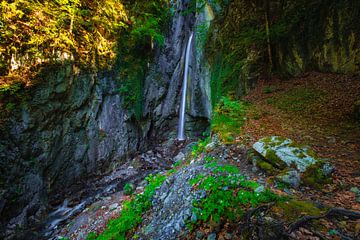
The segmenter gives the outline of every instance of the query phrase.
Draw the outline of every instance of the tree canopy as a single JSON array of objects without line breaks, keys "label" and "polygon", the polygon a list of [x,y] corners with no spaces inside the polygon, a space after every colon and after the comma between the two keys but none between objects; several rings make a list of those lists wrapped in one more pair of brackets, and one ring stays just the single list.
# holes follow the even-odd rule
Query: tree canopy
[{"label": "tree canopy", "polygon": [[30,0],[9,0],[0,2],[0,75],[5,75],[15,68],[22,66],[33,66],[39,63],[69,60],[85,64],[89,66],[105,67],[111,65],[116,57],[116,52],[118,39],[123,33],[128,31],[132,32],[134,42],[146,35],[153,37],[155,40],[162,41],[159,33],[160,19],[165,13],[164,8],[168,7],[168,1],[164,0],[158,1],[149,1],[141,0],[137,1],[105,0],[92,1],[86,0],[52,0],[48,1]]}]

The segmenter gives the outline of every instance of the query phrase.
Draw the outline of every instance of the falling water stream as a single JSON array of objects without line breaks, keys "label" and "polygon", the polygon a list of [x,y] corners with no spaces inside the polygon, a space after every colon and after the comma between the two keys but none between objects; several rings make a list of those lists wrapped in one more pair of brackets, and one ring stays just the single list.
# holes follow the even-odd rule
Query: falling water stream
[{"label": "falling water stream", "polygon": [[184,132],[185,124],[185,118],[186,102],[187,86],[188,78],[188,74],[190,58],[191,54],[190,55],[191,45],[193,36],[193,32],[191,34],[188,41],[185,58],[184,74],[182,92],[180,107],[179,123],[178,132],[178,137],[177,135],[178,140],[185,140],[185,130]]}]

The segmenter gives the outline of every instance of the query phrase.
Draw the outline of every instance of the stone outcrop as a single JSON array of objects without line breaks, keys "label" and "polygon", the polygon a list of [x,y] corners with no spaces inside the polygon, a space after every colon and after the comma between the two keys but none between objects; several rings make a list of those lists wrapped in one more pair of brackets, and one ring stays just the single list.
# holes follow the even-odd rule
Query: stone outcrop
[{"label": "stone outcrop", "polygon": [[275,175],[278,180],[287,184],[293,187],[298,187],[301,183],[314,186],[315,187],[319,187],[323,184],[331,182],[331,174],[334,169],[331,164],[317,157],[314,151],[313,151],[308,147],[300,145],[291,140],[277,136],[271,136],[259,140],[253,145],[253,149],[257,152],[252,159],[254,165],[265,171],[269,174]]},{"label": "stone outcrop", "polygon": [[122,100],[118,93],[116,81],[111,74],[77,74],[71,66],[47,69],[48,73],[41,74],[45,81],[31,89],[29,101],[24,102],[14,111],[12,116],[5,125],[1,126],[0,153],[1,182],[2,188],[0,197],[1,207],[0,211],[2,224],[9,222],[6,228],[14,230],[34,224],[41,220],[47,200],[49,194],[67,187],[81,177],[86,177],[100,173],[119,163],[127,156],[141,147],[141,140],[140,128],[127,112],[122,109]]},{"label": "stone outcrop", "polygon": [[176,129],[178,121],[179,99],[182,86],[185,53],[187,42],[191,32],[195,30],[195,36],[192,48],[186,111],[186,130],[189,135],[195,135],[206,130],[211,113],[210,94],[210,73],[208,67],[204,65],[203,46],[199,46],[200,36],[196,31],[197,25],[206,23],[208,28],[210,19],[208,16],[208,7],[195,15],[192,13],[185,13],[190,1],[178,1],[173,3],[174,13],[170,30],[167,35],[165,45],[157,50],[155,59],[149,74],[145,81],[144,104],[144,118],[147,119],[143,125],[144,130],[148,136],[153,136],[165,133],[166,135],[173,134]]}]

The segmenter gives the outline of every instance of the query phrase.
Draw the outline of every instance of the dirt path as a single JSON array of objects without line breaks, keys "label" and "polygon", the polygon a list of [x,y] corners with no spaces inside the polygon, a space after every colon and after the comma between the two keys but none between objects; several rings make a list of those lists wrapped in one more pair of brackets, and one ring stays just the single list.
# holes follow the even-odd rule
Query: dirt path
[{"label": "dirt path", "polygon": [[309,189],[301,197],[324,202],[331,205],[348,208],[355,210],[360,210],[360,203],[355,200],[356,196],[350,189],[354,187],[360,187],[360,125],[352,117],[353,105],[356,100],[360,99],[360,77],[354,77],[343,75],[315,73],[310,73],[304,76],[284,81],[274,79],[269,82],[262,82],[244,98],[251,103],[247,122],[243,128],[243,134],[239,137],[239,141],[245,141],[249,146],[262,137],[276,135],[287,137],[295,140],[300,143],[309,145],[317,152],[320,157],[330,159],[335,164],[334,182],[320,191]]}]

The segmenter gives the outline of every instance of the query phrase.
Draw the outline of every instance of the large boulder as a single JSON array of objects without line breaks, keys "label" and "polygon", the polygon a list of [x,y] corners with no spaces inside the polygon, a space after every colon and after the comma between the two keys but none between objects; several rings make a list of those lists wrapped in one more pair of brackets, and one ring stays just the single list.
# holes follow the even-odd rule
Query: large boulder
[{"label": "large boulder", "polygon": [[330,177],[333,170],[331,164],[317,157],[315,152],[308,147],[300,145],[289,139],[277,136],[273,136],[267,137],[261,139],[253,145],[253,148],[256,152],[258,156],[254,160],[254,165],[264,170],[269,174],[278,176],[275,178],[293,187],[297,187],[301,183],[319,188],[323,184],[328,183],[331,181]]}]

